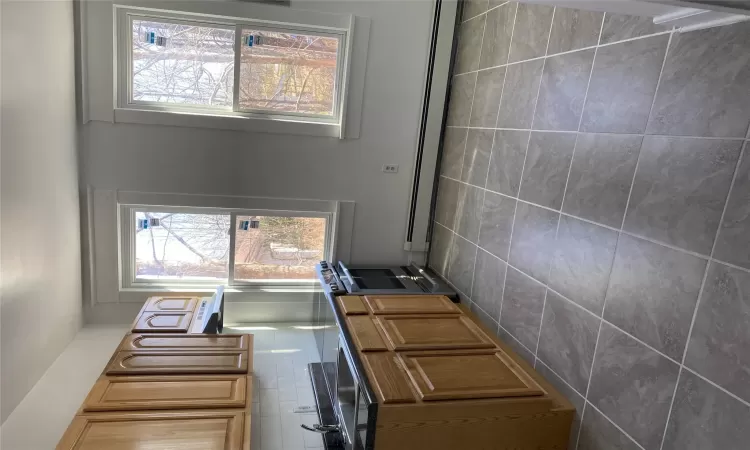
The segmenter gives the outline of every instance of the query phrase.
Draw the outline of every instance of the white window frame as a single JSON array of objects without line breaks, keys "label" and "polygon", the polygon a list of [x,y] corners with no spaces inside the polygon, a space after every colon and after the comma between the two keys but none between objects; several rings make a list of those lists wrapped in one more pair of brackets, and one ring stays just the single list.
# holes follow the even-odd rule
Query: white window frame
[{"label": "white window frame", "polygon": [[234,262],[237,226],[236,222],[237,216],[311,217],[326,219],[326,224],[323,259],[332,261],[335,249],[335,213],[318,211],[298,211],[236,208],[223,208],[184,206],[167,206],[136,204],[121,204],[119,208],[120,224],[120,271],[121,289],[171,288],[188,289],[213,288],[217,285],[217,281],[137,279],[135,271],[136,256],[135,251],[135,222],[136,212],[143,211],[173,212],[191,214],[221,214],[230,216],[228,279],[218,280],[218,284],[225,284],[232,288],[262,288],[307,287],[316,285],[318,280],[290,280],[286,279],[274,280],[234,280]]},{"label": "white window frame", "polygon": [[[114,5],[114,122],[121,122],[215,128],[248,131],[258,131],[344,138],[354,29],[355,18],[350,15],[337,16],[314,14],[306,14],[302,11],[283,12],[283,8],[254,5],[249,10],[240,8],[248,5],[232,5],[221,2],[165,3],[171,10],[137,6],[140,2],[127,2],[123,5]],[[208,107],[201,105],[174,105],[161,102],[132,102],[132,22],[133,18],[174,23],[184,23],[235,30],[233,106],[229,107]],[[242,49],[241,42],[241,30],[250,28],[284,32],[289,31],[335,38],[339,40],[333,116],[288,112],[277,112],[261,110],[242,110],[239,106],[239,61]],[[210,14],[214,10],[230,15]],[[207,4],[219,7],[206,9]]]}]

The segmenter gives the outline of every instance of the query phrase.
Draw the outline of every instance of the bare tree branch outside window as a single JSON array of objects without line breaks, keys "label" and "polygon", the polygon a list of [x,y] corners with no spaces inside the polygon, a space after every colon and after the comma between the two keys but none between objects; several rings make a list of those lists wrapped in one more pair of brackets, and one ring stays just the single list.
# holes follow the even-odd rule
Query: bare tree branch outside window
[{"label": "bare tree branch outside window", "polygon": [[[132,20],[132,100],[136,102],[148,102],[230,108],[233,104],[235,70],[234,57],[235,33],[234,29],[147,20]],[[263,30],[243,29],[239,72],[239,109],[243,111],[270,111],[282,113],[291,112],[327,116],[333,116],[335,109],[336,85],[339,42],[338,38]],[[164,45],[147,42],[149,32],[164,40]],[[254,36],[254,46],[247,45],[247,36]]]},{"label": "bare tree branch outside window", "polygon": [[[158,280],[220,281],[229,278],[229,226],[238,226],[239,221],[252,219],[248,216],[238,216],[236,224],[230,224],[230,214],[192,214],[149,212],[136,212],[136,278]],[[236,231],[235,254],[235,280],[246,281],[277,279],[314,280],[314,264],[324,257],[326,219],[320,218],[266,216],[253,218],[260,221],[260,228]],[[159,225],[142,228],[143,219],[159,219]]]}]

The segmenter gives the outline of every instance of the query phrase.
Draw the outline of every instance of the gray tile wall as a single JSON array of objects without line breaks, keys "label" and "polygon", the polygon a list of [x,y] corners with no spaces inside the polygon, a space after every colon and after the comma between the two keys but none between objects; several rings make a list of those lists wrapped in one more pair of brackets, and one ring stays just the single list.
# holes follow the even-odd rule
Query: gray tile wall
[{"label": "gray tile wall", "polygon": [[720,450],[747,449],[750,434],[750,129],[750,23],[681,34],[656,27],[649,19],[511,2],[471,1],[462,20],[439,183],[430,265],[457,288],[477,315],[566,395],[578,410],[570,443],[570,449]]}]

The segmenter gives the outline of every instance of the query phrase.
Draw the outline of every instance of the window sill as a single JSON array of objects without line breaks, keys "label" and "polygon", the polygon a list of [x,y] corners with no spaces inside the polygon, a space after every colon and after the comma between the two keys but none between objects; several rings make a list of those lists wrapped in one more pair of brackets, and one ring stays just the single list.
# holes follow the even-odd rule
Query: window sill
[{"label": "window sill", "polygon": [[114,123],[127,123],[217,129],[237,131],[256,132],[340,138],[341,134],[341,128],[340,124],[334,124],[274,119],[268,119],[234,116],[179,112],[170,112],[121,108],[114,108]]}]

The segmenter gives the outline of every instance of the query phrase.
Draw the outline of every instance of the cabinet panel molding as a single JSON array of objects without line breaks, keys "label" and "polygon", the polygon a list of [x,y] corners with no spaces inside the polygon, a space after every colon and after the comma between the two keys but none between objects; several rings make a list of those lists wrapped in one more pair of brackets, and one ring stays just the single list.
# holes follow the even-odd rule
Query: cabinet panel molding
[{"label": "cabinet panel molding", "polygon": [[202,352],[140,352],[120,351],[111,360],[106,370],[106,375],[124,375],[147,374],[159,375],[176,374],[228,374],[233,373],[246,374],[248,370],[248,351]]},{"label": "cabinet panel molding", "polygon": [[245,375],[199,375],[183,376],[169,375],[167,376],[138,376],[102,377],[97,381],[85,400],[82,408],[83,412],[110,411],[135,411],[142,410],[228,408],[245,408],[247,397],[246,389],[252,389],[250,379]]},{"label": "cabinet panel molding", "polygon": [[199,297],[181,296],[155,296],[149,298],[144,306],[143,311],[156,312],[193,312],[199,300]]},{"label": "cabinet panel molding", "polygon": [[516,397],[534,397],[546,395],[543,389],[510,358],[500,350],[490,351],[470,351],[408,352],[400,353],[399,357],[423,401]]},{"label": "cabinet panel molding", "polygon": [[451,300],[444,296],[434,295],[366,295],[363,298],[371,312],[377,315],[398,314],[460,314],[460,310]]},{"label": "cabinet panel molding", "polygon": [[187,333],[193,316],[193,312],[158,312],[144,311],[137,319],[132,331],[135,333]]},{"label": "cabinet panel molding", "polygon": [[96,413],[76,416],[56,447],[57,450],[127,450],[135,449],[226,450],[249,450],[250,434],[250,416],[242,411],[213,411],[165,412]]},{"label": "cabinet panel molding", "polygon": [[414,315],[412,316],[382,316],[378,318],[378,323],[391,346],[395,351],[416,350],[425,350],[477,348],[494,348],[496,344],[468,318],[462,315]]}]

